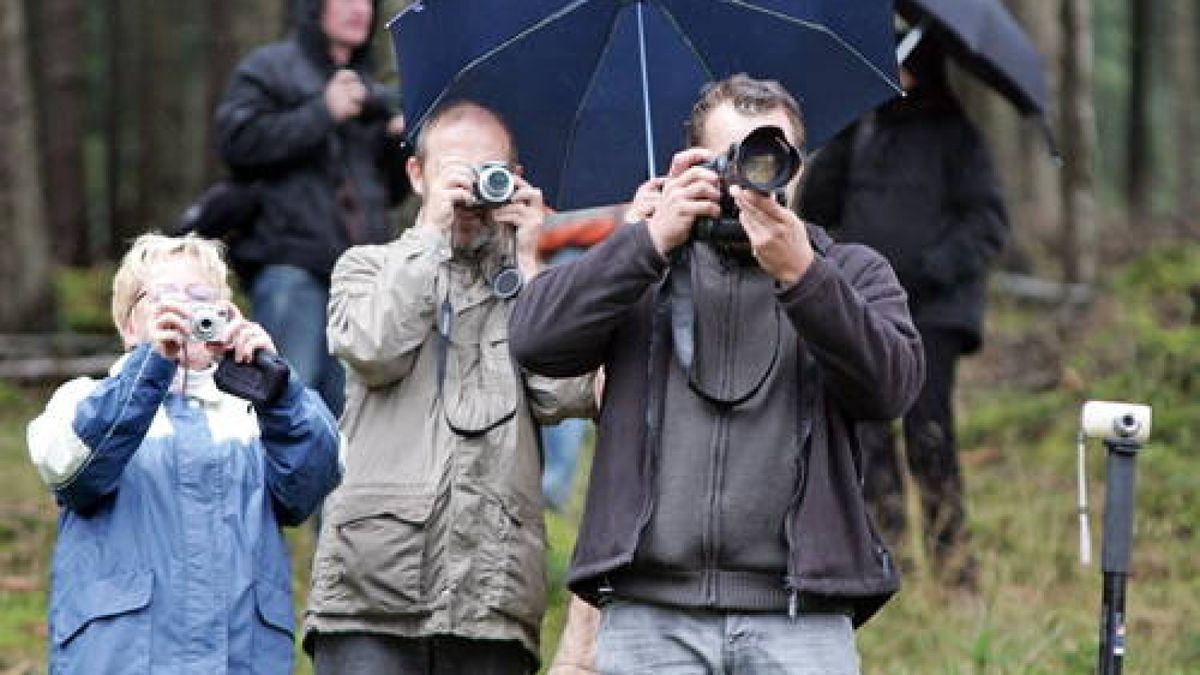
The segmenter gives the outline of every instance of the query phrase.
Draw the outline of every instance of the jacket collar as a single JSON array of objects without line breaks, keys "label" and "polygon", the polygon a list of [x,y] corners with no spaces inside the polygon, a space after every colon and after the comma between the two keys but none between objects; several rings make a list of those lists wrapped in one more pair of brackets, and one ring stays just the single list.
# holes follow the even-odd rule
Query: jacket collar
[{"label": "jacket collar", "polygon": [[[205,405],[214,406],[223,402],[229,396],[216,387],[213,377],[216,369],[216,365],[212,365],[207,368],[200,370],[189,370],[181,367],[176,370],[168,391],[173,394],[181,394],[187,398],[199,401]],[[118,359],[109,369],[109,374],[114,376],[120,373],[133,352],[127,352]]]}]

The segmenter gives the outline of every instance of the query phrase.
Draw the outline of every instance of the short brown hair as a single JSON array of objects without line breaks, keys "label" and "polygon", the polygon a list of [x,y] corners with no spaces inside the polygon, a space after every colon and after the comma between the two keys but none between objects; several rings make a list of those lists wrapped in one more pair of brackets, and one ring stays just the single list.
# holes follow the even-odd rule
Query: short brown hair
[{"label": "short brown hair", "polygon": [[794,97],[777,81],[753,79],[744,73],[739,73],[718,82],[708,84],[703,88],[699,99],[694,105],[687,127],[688,146],[699,146],[704,135],[705,124],[711,111],[728,101],[738,113],[749,116],[755,116],[782,109],[793,124],[797,145],[803,147],[807,135],[800,106]]}]

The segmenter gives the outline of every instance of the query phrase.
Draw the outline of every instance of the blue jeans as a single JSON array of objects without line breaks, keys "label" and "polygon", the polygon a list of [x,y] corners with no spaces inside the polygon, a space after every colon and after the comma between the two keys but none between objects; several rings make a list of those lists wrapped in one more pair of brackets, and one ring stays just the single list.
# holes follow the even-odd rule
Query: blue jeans
[{"label": "blue jeans", "polygon": [[563,510],[570,498],[577,467],[580,449],[589,425],[588,419],[564,419],[556,425],[542,427],[541,430],[545,460],[542,478],[542,492],[547,505],[558,511]]},{"label": "blue jeans", "polygon": [[850,617],[842,614],[801,614],[792,620],[783,611],[772,613],[737,613],[685,608],[672,608],[621,600],[605,606],[597,643],[597,668],[604,675],[859,675],[859,661]]},{"label": "blue jeans", "polygon": [[280,354],[290,365],[304,384],[317,391],[335,416],[340,416],[344,401],[344,372],[340,363],[329,354],[326,339],[327,306],[329,301],[329,289],[326,283],[305,269],[289,265],[270,265],[263,268],[251,283],[250,293],[254,320],[264,327],[272,337]]}]

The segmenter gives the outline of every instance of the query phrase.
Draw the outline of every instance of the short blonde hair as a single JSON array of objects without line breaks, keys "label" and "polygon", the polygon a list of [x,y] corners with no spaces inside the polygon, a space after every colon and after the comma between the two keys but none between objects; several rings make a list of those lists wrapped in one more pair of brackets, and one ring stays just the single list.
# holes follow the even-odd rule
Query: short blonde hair
[{"label": "short blonde hair", "polygon": [[159,262],[174,256],[182,256],[192,260],[201,272],[218,290],[222,299],[228,300],[232,295],[228,283],[228,268],[224,258],[224,245],[218,241],[202,238],[193,234],[175,238],[155,233],[140,235],[123,258],[113,280],[112,313],[115,325],[120,329],[131,314],[139,294],[149,280],[150,269]]}]

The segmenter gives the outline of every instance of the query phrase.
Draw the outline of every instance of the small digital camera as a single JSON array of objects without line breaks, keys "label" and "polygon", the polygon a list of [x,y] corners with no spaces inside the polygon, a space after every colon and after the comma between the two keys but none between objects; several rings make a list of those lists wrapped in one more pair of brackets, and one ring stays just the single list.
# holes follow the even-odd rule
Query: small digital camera
[{"label": "small digital camera", "polygon": [[189,308],[191,316],[190,325],[190,331],[192,339],[198,342],[216,342],[220,340],[228,324],[229,318],[227,310],[217,304],[199,303],[194,303]]},{"label": "small digital camera", "polygon": [[517,188],[517,181],[515,175],[505,162],[485,162],[476,171],[475,194],[479,207],[486,208],[494,208],[510,202]]}]

